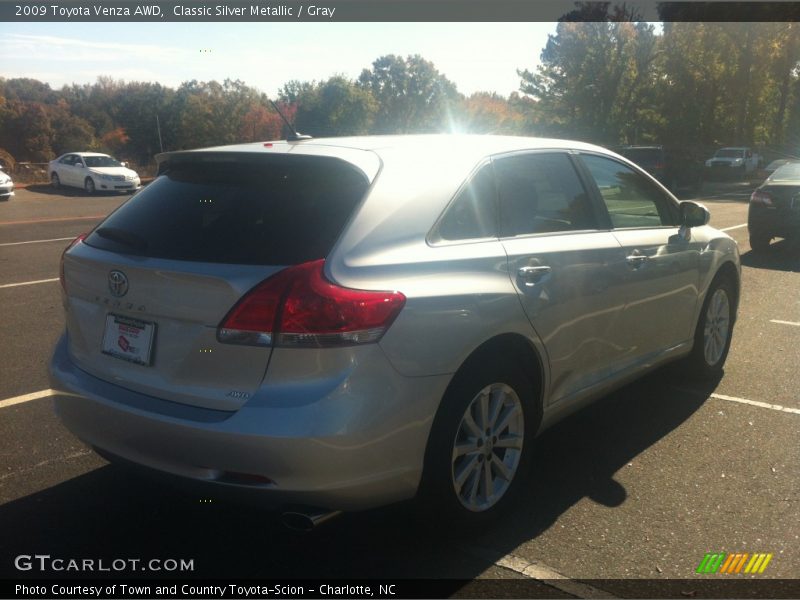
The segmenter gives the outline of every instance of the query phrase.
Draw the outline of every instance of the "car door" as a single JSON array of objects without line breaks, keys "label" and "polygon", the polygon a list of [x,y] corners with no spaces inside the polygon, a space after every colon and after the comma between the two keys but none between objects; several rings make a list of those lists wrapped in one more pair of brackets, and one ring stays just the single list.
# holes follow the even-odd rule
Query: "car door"
[{"label": "car door", "polygon": [[493,158],[500,208],[500,237],[508,257],[509,273],[528,318],[545,346],[550,367],[550,402],[571,397],[607,379],[614,371],[621,352],[618,325],[624,306],[616,297],[614,275],[624,258],[620,245],[603,220],[601,209],[587,191],[567,151],[536,151],[499,156]]},{"label": "car door", "polygon": [[614,235],[624,250],[625,260],[617,277],[626,304],[621,323],[627,362],[631,366],[674,348],[692,338],[700,281],[700,255],[704,244],[700,235],[692,239],[691,230],[680,231],[678,205],[651,179],[615,158],[583,152],[580,157],[595,184],[595,189],[608,213]]},{"label": "car door", "polygon": [[62,185],[72,185],[72,166],[76,155],[69,154],[61,158],[56,165],[55,169],[60,181]]},{"label": "car door", "polygon": [[76,155],[71,171],[72,185],[82,188],[84,185],[84,181],[88,171],[85,165],[85,158],[78,155]]}]

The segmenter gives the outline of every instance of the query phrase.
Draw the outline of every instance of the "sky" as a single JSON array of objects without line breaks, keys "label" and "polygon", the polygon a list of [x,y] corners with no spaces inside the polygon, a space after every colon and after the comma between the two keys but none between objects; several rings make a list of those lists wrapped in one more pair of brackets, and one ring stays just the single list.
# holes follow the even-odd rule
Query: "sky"
[{"label": "sky", "polygon": [[31,77],[50,84],[55,89],[70,83],[93,83],[101,75],[129,81],[150,81],[176,88],[182,81],[239,79],[273,97],[285,83],[293,79],[303,81],[322,80],[339,73],[354,79],[377,58],[387,54],[424,56],[466,96],[476,91],[496,92],[505,96],[519,89],[520,80],[516,69],[535,69],[549,33],[555,33],[555,23],[146,23],[16,23],[0,22],[0,78]]}]

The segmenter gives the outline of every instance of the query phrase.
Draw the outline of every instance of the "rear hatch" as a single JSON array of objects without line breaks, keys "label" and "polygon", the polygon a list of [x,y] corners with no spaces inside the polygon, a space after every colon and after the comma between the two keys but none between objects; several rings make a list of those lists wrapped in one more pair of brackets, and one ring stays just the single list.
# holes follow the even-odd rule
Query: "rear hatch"
[{"label": "rear hatch", "polygon": [[771,201],[771,205],[780,214],[787,218],[793,218],[800,214],[800,182],[793,183],[779,183],[769,183],[759,188],[759,192],[769,194]]},{"label": "rear hatch", "polygon": [[65,254],[64,269],[70,354],[78,366],[93,375],[129,389],[168,400],[222,410],[236,410],[255,392],[264,376],[272,347],[223,344],[217,341],[217,328],[226,315],[247,291],[284,267],[326,257],[369,186],[368,176],[348,162],[330,157],[285,154],[271,155],[196,152],[180,154],[162,164],[161,175]]}]

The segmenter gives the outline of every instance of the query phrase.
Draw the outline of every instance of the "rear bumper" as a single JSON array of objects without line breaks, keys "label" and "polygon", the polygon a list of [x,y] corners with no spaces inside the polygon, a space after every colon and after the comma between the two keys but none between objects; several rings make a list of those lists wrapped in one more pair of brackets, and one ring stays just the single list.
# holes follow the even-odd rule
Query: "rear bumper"
[{"label": "rear bumper", "polygon": [[215,484],[220,491],[244,496],[269,508],[299,503],[337,510],[361,510],[413,497],[418,487],[430,426],[450,376],[405,378],[396,373],[376,344],[332,391],[312,379],[299,379],[290,383],[266,378],[260,390],[238,411],[230,412],[193,407],[139,394],[83,372],[69,358],[66,336],[61,336],[50,364],[51,386],[60,393],[55,398],[56,413],[76,436],[107,455],[186,479]]},{"label": "rear bumper", "polygon": [[800,232],[800,211],[782,208],[767,207],[755,204],[751,204],[748,213],[748,231],[753,232],[787,238],[797,236]]}]

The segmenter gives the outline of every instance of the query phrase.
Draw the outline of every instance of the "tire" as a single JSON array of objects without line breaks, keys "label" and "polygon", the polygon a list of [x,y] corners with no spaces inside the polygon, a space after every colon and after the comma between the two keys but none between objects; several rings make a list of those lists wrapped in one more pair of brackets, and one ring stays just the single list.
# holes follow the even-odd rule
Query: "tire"
[{"label": "tire", "polygon": [[56,189],[59,189],[61,186],[60,179],[57,173],[53,172],[51,175],[51,186]]},{"label": "tire", "polygon": [[84,184],[84,188],[87,193],[87,194],[92,195],[96,192],[96,187],[94,182],[92,178],[91,177],[87,177]]},{"label": "tire", "polygon": [[729,277],[718,274],[709,287],[700,314],[695,332],[693,349],[687,360],[690,371],[699,378],[711,378],[717,376],[721,373],[730,348],[735,317],[735,312],[737,297],[734,285]]},{"label": "tire", "polygon": [[754,252],[764,252],[769,249],[771,240],[773,236],[766,232],[750,231],[749,236],[749,240],[751,247]]},{"label": "tire", "polygon": [[448,388],[434,423],[427,450],[419,497],[428,515],[452,525],[482,525],[501,515],[519,493],[530,473],[534,436],[539,425],[541,413],[534,388],[529,378],[517,364],[513,355],[501,355],[477,364],[470,364],[460,370]]}]

